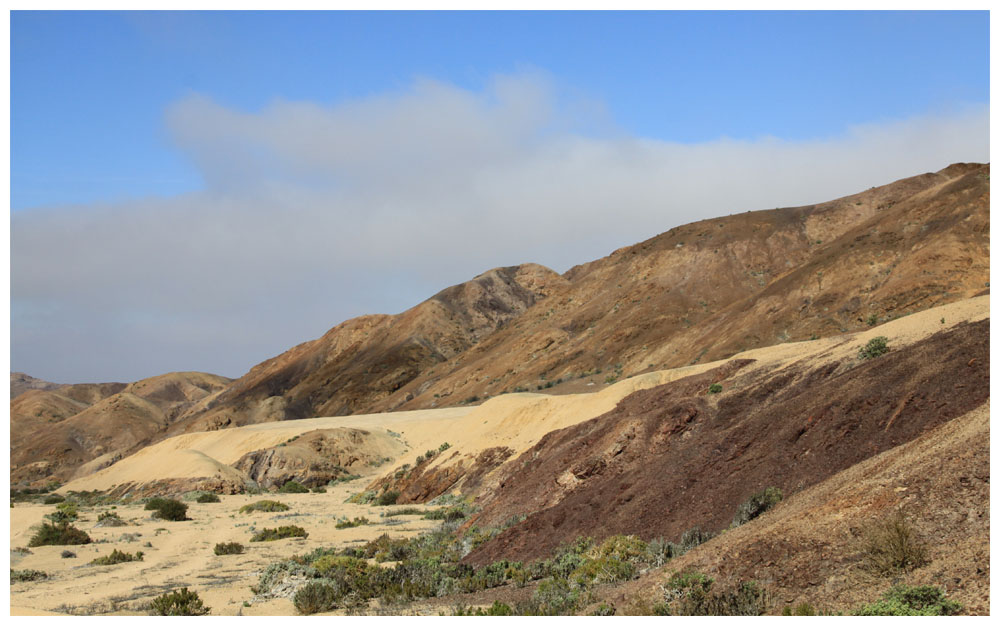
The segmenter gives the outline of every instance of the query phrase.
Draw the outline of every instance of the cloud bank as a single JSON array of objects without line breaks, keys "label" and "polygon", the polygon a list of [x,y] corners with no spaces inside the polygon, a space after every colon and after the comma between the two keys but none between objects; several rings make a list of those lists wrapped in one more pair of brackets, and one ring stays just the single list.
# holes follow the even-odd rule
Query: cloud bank
[{"label": "cloud bank", "polygon": [[536,261],[561,271],[690,221],[738,212],[820,202],[961,161],[989,161],[987,105],[941,114],[853,127],[839,136],[810,141],[721,139],[697,144],[683,144],[622,134],[593,112],[592,104],[566,98],[542,75],[499,76],[478,93],[430,80],[418,80],[405,91],[329,106],[305,102],[277,102],[258,112],[235,111],[200,95],[174,103],[167,111],[167,124],[177,145],[196,163],[206,182],[203,192],[105,205],[37,208],[11,215],[12,368],[58,382],[132,380],[168,371],[197,369],[238,377],[254,364],[358,314],[402,311],[439,290],[496,266]]}]

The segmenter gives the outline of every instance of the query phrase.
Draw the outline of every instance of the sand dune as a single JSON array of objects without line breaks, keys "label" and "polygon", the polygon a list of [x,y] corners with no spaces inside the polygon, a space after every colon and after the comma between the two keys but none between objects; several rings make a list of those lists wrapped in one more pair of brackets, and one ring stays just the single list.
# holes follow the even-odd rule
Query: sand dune
[{"label": "sand dune", "polygon": [[[236,472],[229,466],[248,452],[274,446],[294,436],[320,428],[352,427],[399,432],[412,451],[412,457],[447,442],[461,454],[470,455],[494,446],[506,446],[518,453],[528,449],[548,432],[585,421],[611,410],[621,399],[639,389],[646,389],[716,367],[721,361],[633,376],[593,393],[557,396],[534,393],[508,394],[494,398],[478,406],[273,422],[207,432],[181,435],[157,443],[94,474],[69,482],[62,490],[105,490],[124,483],[142,483],[172,478],[212,477]],[[755,359],[754,367],[781,368],[802,359],[838,360],[857,353],[858,348],[875,336],[889,336],[890,345],[909,344],[955,324],[989,317],[989,296],[985,295],[916,313],[858,333],[806,342],[791,343],[748,351],[733,357]],[[414,460],[406,453],[381,470],[390,470]],[[441,455],[435,462],[439,464],[452,462],[452,455]]]}]

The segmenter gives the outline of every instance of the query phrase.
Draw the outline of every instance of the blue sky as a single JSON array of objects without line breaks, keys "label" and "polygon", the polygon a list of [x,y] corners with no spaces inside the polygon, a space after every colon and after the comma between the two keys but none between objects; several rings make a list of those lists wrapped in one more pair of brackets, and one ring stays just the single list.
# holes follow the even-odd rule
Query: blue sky
[{"label": "blue sky", "polygon": [[749,139],[767,135],[789,140],[829,137],[852,125],[900,118],[988,100],[988,19],[984,12],[764,13],[665,12],[577,13],[287,12],[133,13],[14,12],[12,16],[12,206],[16,210],[42,205],[94,201],[198,189],[203,185],[196,168],[173,146],[162,122],[167,105],[195,91],[228,106],[254,112],[277,98],[331,103],[405,88],[415,76],[425,76],[479,90],[492,75],[530,68],[547,72],[563,88],[600,103],[622,131],[645,137],[689,143],[725,137]]},{"label": "blue sky", "polygon": [[961,161],[988,161],[989,21],[987,12],[541,12],[319,12],[12,12],[11,21],[11,369],[60,382],[134,379],[174,370],[202,370],[232,376],[351,317],[367,313],[395,313],[494,266],[538,261],[560,271],[689,221],[741,211],[822,201]]}]

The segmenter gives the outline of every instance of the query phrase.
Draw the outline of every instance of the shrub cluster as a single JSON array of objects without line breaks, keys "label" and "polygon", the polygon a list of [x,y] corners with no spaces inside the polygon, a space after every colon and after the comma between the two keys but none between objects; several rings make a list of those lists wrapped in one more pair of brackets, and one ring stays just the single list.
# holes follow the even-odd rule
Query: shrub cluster
[{"label": "shrub cluster", "polygon": [[44,571],[28,569],[22,570],[18,570],[10,569],[10,580],[11,584],[18,582],[29,582],[48,578],[48,575]]},{"label": "shrub cluster", "polygon": [[721,591],[714,589],[714,579],[698,572],[676,572],[663,587],[664,601],[660,612],[669,615],[696,616],[759,616],[764,614],[772,604],[771,593],[753,581],[745,581],[730,589]]},{"label": "shrub cluster", "polygon": [[203,493],[198,496],[196,500],[197,503],[217,503],[221,502],[219,496],[213,493]]},{"label": "shrub cluster", "polygon": [[28,543],[28,547],[33,547],[47,545],[79,545],[91,543],[91,539],[87,533],[65,522],[58,524],[43,523],[36,533]]},{"label": "shrub cluster", "polygon": [[283,503],[272,500],[262,500],[242,506],[239,510],[240,513],[265,512],[280,512],[289,510],[289,506]]},{"label": "shrub cluster", "polygon": [[297,481],[289,480],[282,485],[277,491],[279,493],[308,493],[309,489]]},{"label": "shrub cluster", "polygon": [[146,503],[145,510],[154,510],[153,517],[170,521],[184,521],[189,519],[186,515],[189,506],[175,499],[155,498]]},{"label": "shrub cluster", "polygon": [[228,542],[226,543],[217,543],[214,548],[214,553],[217,555],[223,555],[242,554],[246,548],[241,543],[235,542]]},{"label": "shrub cluster", "polygon": [[250,540],[252,542],[273,541],[288,538],[300,537],[304,538],[308,537],[308,533],[302,527],[292,525],[275,528],[265,528],[255,533]]},{"label": "shrub cluster", "polygon": [[159,596],[152,601],[149,607],[151,614],[162,616],[192,616],[207,615],[211,609],[206,608],[196,592],[192,592],[186,588]]},{"label": "shrub cluster", "polygon": [[119,515],[116,511],[106,511],[99,514],[97,520],[97,526],[102,527],[119,527],[126,526],[128,523],[121,519]]},{"label": "shrub cluster", "polygon": [[119,563],[137,561],[142,561],[144,554],[142,551],[137,551],[134,555],[114,549],[111,554],[93,559],[90,563],[92,565],[114,565]]},{"label": "shrub cluster", "polygon": [[352,521],[345,518],[338,521],[334,526],[338,529],[343,529],[356,527],[370,524],[370,520],[365,517],[355,517]]},{"label": "shrub cluster", "polygon": [[398,491],[388,490],[377,496],[375,500],[374,504],[378,506],[386,506],[395,504],[400,494]]},{"label": "shrub cluster", "polygon": [[781,490],[776,487],[768,487],[751,495],[747,500],[740,504],[730,526],[731,528],[735,528],[754,519],[772,508],[782,500],[783,496]]},{"label": "shrub cluster", "polygon": [[962,607],[960,603],[947,599],[944,591],[938,587],[932,586],[916,586],[896,585],[884,594],[880,600],[874,603],[866,605],[855,611],[854,615],[865,616],[938,616],[958,614]]},{"label": "shrub cluster", "polygon": [[859,359],[866,360],[877,358],[888,352],[887,341],[888,343],[888,338],[883,336],[879,336],[868,341],[867,344],[859,349]]},{"label": "shrub cluster", "polygon": [[890,576],[917,568],[929,562],[927,547],[924,541],[919,537],[909,521],[902,513],[898,511],[890,517],[873,523],[862,530],[862,549],[865,565],[869,570],[879,575]]}]

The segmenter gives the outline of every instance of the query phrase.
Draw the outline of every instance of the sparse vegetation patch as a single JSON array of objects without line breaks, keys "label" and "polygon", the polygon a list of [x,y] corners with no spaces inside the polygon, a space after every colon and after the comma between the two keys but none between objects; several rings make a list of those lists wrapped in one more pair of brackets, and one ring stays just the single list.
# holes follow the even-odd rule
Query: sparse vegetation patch
[{"label": "sparse vegetation patch", "polygon": [[275,528],[265,528],[254,534],[250,540],[252,542],[271,541],[283,539],[287,538],[300,537],[304,538],[308,537],[308,533],[301,527],[292,525]]},{"label": "sparse vegetation patch", "polygon": [[242,506],[239,510],[240,513],[265,512],[280,512],[289,510],[289,506],[280,502],[272,500],[262,500]]}]

